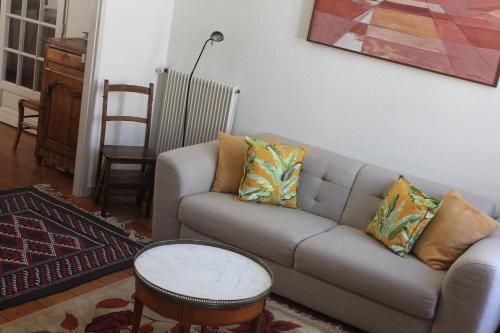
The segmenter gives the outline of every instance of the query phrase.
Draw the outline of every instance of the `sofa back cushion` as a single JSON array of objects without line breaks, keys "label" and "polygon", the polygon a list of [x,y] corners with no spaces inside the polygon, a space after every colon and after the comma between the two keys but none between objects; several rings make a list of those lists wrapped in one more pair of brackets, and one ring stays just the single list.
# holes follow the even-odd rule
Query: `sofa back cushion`
[{"label": "sofa back cushion", "polygon": [[308,146],[293,140],[284,138],[280,138],[280,142],[287,145],[304,146],[309,149],[305,157],[300,176],[298,192],[298,207],[301,209],[316,215],[330,219],[336,222],[340,220],[356,176],[364,163],[315,147]]},{"label": "sofa back cushion", "polygon": [[[365,165],[360,171],[355,181],[345,209],[340,220],[340,224],[347,225],[360,229],[365,229],[375,214],[377,209],[399,175],[399,173],[383,168],[372,165]],[[453,188],[408,175],[403,175],[425,194],[431,196],[442,197]],[[492,217],[496,216],[496,205],[491,201],[469,193],[461,192],[463,198],[469,202],[475,207]]]}]

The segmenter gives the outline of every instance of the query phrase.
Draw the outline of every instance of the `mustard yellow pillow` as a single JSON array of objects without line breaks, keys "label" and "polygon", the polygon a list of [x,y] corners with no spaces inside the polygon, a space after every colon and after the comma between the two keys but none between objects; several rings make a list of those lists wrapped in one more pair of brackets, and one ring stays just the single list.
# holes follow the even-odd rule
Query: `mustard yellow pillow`
[{"label": "mustard yellow pillow", "polygon": [[[229,193],[238,193],[240,184],[244,173],[244,168],[248,146],[244,136],[236,136],[218,132],[218,142],[219,146],[218,153],[218,160],[216,172],[212,188],[212,192]],[[279,143],[278,139],[270,137],[264,140],[274,143]]]},{"label": "mustard yellow pillow", "polygon": [[402,176],[400,176],[378,209],[376,215],[368,226],[365,232],[380,241],[397,254],[403,257],[408,256],[417,240],[435,214],[440,205],[440,200],[436,198],[428,197],[415,187],[407,180]]},{"label": "mustard yellow pillow", "polygon": [[226,193],[238,193],[239,186],[242,178],[245,161],[245,154],[248,147],[243,136],[234,136],[219,132],[218,135],[219,150],[217,167],[214,181],[212,187],[212,191]]},{"label": "mustard yellow pillow", "polygon": [[297,190],[300,172],[304,157],[307,151],[307,148],[274,144],[264,141],[260,141],[250,137],[245,137],[248,147],[244,172],[239,191],[239,200],[277,205],[292,208],[297,208]]},{"label": "mustard yellow pillow", "polygon": [[438,270],[444,270],[449,268],[455,260],[459,258],[467,249],[475,243],[488,236],[497,228],[497,222],[486,214],[482,212],[463,199],[458,191],[454,190],[445,195],[442,206],[421,237],[416,244],[414,250],[415,255],[431,267]]}]

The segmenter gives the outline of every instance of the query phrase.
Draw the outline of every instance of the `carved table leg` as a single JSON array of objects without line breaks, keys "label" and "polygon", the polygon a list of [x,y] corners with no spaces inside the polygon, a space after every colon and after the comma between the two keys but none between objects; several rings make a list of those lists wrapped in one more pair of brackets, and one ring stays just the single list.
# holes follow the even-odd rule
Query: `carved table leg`
[{"label": "carved table leg", "polygon": [[133,327],[131,333],[138,333],[141,321],[143,309],[143,304],[136,296],[134,304],[134,318]]},{"label": "carved table leg", "polygon": [[262,322],[262,314],[260,314],[260,315],[252,320],[251,324],[250,333],[260,333],[262,330],[261,324]]}]

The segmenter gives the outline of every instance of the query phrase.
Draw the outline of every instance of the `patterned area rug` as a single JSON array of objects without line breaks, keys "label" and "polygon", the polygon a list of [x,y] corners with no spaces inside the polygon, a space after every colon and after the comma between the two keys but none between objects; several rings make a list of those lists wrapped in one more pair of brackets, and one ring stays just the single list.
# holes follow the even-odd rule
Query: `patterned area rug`
[{"label": "patterned area rug", "polygon": [[134,256],[143,246],[138,242],[130,239],[125,231],[103,219],[82,210],[59,198],[42,187],[30,187],[0,192],[0,309],[5,308],[71,288],[94,279],[132,266]]},{"label": "patterned area rug", "polygon": [[[130,332],[133,318],[133,302],[134,278],[132,277],[59,304],[10,323],[0,326],[0,333],[111,333]],[[263,333],[348,333],[341,326],[325,322],[311,316],[300,313],[283,304],[271,299],[267,302],[263,326]],[[140,329],[140,333],[178,333],[178,328],[175,322],[161,317],[145,307]],[[242,324],[229,327],[215,327],[208,330],[209,333],[249,333],[249,326],[246,322]],[[200,327],[192,326],[191,333],[200,332]]]}]

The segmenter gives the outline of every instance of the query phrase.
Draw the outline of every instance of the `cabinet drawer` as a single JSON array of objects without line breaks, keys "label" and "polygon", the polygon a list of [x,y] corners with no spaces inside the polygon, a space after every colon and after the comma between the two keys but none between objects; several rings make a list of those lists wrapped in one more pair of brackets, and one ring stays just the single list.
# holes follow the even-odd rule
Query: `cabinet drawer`
[{"label": "cabinet drawer", "polygon": [[49,48],[47,51],[46,60],[50,62],[61,64],[65,66],[83,70],[85,65],[82,61],[81,56],[61,51],[57,49],[53,48]]},{"label": "cabinet drawer", "polygon": [[50,61],[47,61],[46,71],[53,71],[65,74],[69,77],[77,79],[83,80],[84,76],[84,72],[83,69],[79,69],[71,67],[65,66],[61,64]]}]

